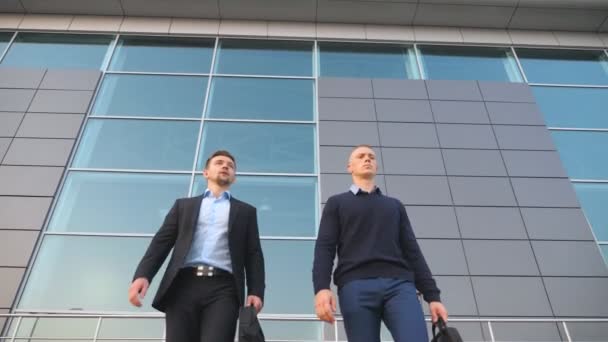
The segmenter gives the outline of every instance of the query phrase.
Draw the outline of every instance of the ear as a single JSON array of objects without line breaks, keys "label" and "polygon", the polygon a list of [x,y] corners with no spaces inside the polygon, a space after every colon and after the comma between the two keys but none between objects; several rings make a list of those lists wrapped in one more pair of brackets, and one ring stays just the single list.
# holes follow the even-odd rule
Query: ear
[{"label": "ear", "polygon": [[352,168],[350,161],[347,163],[347,171],[352,174],[353,171]]},{"label": "ear", "polygon": [[204,169],[203,171],[203,175],[207,180],[209,177],[208,170],[206,169]]}]

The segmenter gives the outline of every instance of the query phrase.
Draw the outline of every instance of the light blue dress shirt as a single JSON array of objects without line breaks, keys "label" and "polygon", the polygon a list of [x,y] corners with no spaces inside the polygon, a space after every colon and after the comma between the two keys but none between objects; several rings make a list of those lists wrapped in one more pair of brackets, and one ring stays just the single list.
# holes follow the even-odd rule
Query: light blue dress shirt
[{"label": "light blue dress shirt", "polygon": [[228,242],[228,224],[230,208],[230,202],[231,194],[227,191],[223,192],[217,199],[210,190],[206,189],[204,193],[202,202],[192,244],[188,253],[184,266],[193,266],[203,264],[216,267],[227,271],[232,272],[232,268]]}]

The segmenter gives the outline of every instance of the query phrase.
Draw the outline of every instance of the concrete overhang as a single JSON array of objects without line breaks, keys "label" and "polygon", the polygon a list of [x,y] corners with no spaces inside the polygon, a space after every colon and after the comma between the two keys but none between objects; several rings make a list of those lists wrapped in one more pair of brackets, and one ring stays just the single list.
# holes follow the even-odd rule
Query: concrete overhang
[{"label": "concrete overhang", "polygon": [[572,31],[599,32],[608,32],[608,0],[0,0],[0,12],[9,13],[48,14],[76,14],[99,15],[227,19],[317,22],[430,26],[472,27],[483,28]]}]

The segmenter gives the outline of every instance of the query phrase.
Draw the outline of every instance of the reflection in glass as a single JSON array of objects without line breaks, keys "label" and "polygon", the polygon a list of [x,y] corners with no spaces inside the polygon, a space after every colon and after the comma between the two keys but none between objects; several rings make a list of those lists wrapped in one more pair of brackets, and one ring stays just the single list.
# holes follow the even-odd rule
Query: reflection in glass
[{"label": "reflection in glass", "polygon": [[561,131],[551,131],[551,134],[558,150],[562,161],[567,171],[569,177],[575,179],[601,179],[608,180],[608,159],[603,157],[608,149],[608,132]]},{"label": "reflection in glass", "polygon": [[11,46],[2,62],[2,66],[45,68],[96,69],[100,69],[107,52],[112,37],[110,36],[83,34],[79,35],[73,34],[31,33],[19,33]]},{"label": "reflection in glass", "polygon": [[534,86],[532,89],[538,105],[544,115],[547,126],[552,127],[577,128],[608,128],[608,89],[596,88],[551,87]]},{"label": "reflection in glass", "polygon": [[[282,177],[260,176],[238,176],[236,182],[231,188],[231,193],[237,198],[251,204],[257,208],[259,230],[261,236],[285,236],[314,237],[316,229],[317,185],[315,177]],[[194,195],[201,195],[206,188],[206,180],[200,176],[195,180]]]},{"label": "reflection in glass", "polygon": [[322,332],[324,323],[317,321],[318,322],[310,321],[287,321],[283,320],[279,321],[265,320],[261,320],[260,324],[261,324],[265,337],[267,341],[293,341],[295,342],[300,341],[304,342],[317,341],[323,341],[323,334]]},{"label": "reflection in glass", "polygon": [[145,120],[90,119],[86,126],[72,166],[78,168],[127,169],[154,170],[191,170],[195,153],[196,141],[200,124],[196,122]]},{"label": "reflection in glass", "polygon": [[309,173],[315,173],[314,124],[280,124],[220,122],[206,122],[204,125],[198,169],[202,170],[207,157],[216,150],[223,149],[230,151],[235,157],[237,162],[237,172]]},{"label": "reflection in glass", "polygon": [[[144,253],[151,239],[147,238],[83,236],[68,236],[46,235],[43,241],[18,306],[19,309],[32,310],[69,310],[77,312],[85,310],[94,311],[142,311],[132,306],[125,298],[124,294],[137,264]],[[155,294],[159,281],[153,281],[145,299],[143,310],[152,311],[150,304]],[[161,268],[159,276],[165,271]]]},{"label": "reflection in glass", "polygon": [[119,71],[169,72],[174,73],[210,73],[210,68],[214,45],[214,40],[191,38],[179,38],[122,36],[116,47],[109,69]]},{"label": "reflection in glass", "polygon": [[415,56],[411,49],[407,47],[401,46],[374,44],[336,43],[329,43],[324,42],[319,43],[320,55],[320,76],[325,77],[351,77],[376,78],[420,79],[416,65]]},{"label": "reflection in glass", "polygon": [[307,76],[312,76],[312,53],[313,43],[300,41],[244,40],[225,39],[220,41],[216,62],[215,72],[222,74],[253,75]]},{"label": "reflection in glass", "polygon": [[264,313],[271,314],[314,314],[314,306],[311,302],[314,291],[312,285],[310,270],[312,266],[314,241],[310,240],[291,241],[285,240],[263,240],[262,245],[266,266],[266,287]]},{"label": "reflection in glass", "polygon": [[[15,338],[27,338],[21,341],[42,341],[42,339],[52,338],[56,341],[66,341],[60,339],[78,339],[84,341],[89,341],[94,336],[98,320],[97,318],[26,318],[21,319]],[[16,322],[10,328],[10,333],[6,336],[12,336]],[[28,338],[40,338],[41,340],[33,339]]]},{"label": "reflection in glass", "polygon": [[419,48],[421,52],[421,60],[427,79],[454,80],[476,80],[510,82],[522,82],[523,80],[518,70],[516,62],[509,49],[500,48],[478,47],[440,46],[424,46]]},{"label": "reflection in glass", "polygon": [[314,90],[313,80],[305,79],[276,79],[254,78],[220,77],[215,77],[212,82],[207,118],[273,120],[313,121]]},{"label": "reflection in glass", "polygon": [[104,339],[131,338],[162,338],[165,322],[163,317],[148,319],[109,318],[104,318],[101,323],[99,331],[98,338]]},{"label": "reflection in glass", "polygon": [[608,85],[608,63],[607,58],[603,51],[565,50],[517,49],[516,51],[523,69],[529,82],[536,83],[571,84]]},{"label": "reflection in glass", "polygon": [[13,35],[13,33],[9,32],[0,32],[0,57],[4,52],[4,51],[11,39]]},{"label": "reflection in glass", "polygon": [[92,115],[115,116],[127,116],[200,118],[202,115],[204,99],[207,86],[207,77],[186,76],[146,75],[118,75],[107,74],[103,81],[92,111]]},{"label": "reflection in glass", "polygon": [[152,234],[157,231],[176,198],[187,197],[190,179],[190,175],[146,174],[129,173],[85,172],[72,171],[68,175],[49,225],[48,231],[75,232],[136,233],[147,233]]},{"label": "reflection in glass", "polygon": [[606,203],[608,203],[608,184],[590,183],[573,183],[581,206],[592,228],[596,238],[599,241],[608,241],[608,212],[606,209]]}]

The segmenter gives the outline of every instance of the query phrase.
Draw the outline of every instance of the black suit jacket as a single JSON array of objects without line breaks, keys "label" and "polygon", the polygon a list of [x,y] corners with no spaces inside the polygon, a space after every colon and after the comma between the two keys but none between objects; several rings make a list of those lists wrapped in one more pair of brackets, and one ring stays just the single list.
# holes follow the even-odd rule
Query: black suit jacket
[{"label": "black suit jacket", "polygon": [[[182,198],[177,200],[167,215],[162,225],[152,240],[146,252],[135,271],[134,279],[144,277],[151,281],[172,249],[174,249],[169,263],[152,304],[153,307],[160,311],[164,311],[166,295],[179,270],[183,266],[193,239],[202,202],[202,196],[190,198]],[[231,260],[240,306],[244,304],[244,291],[245,277],[247,283],[248,295],[256,295],[263,300],[265,287],[265,275],[263,254],[260,243],[257,221],[256,208],[231,196],[228,226],[229,231],[228,236]]]}]

